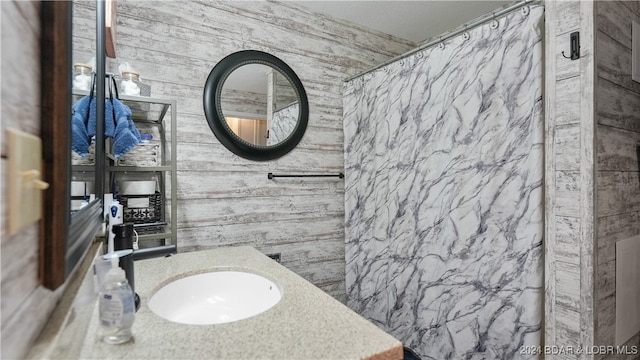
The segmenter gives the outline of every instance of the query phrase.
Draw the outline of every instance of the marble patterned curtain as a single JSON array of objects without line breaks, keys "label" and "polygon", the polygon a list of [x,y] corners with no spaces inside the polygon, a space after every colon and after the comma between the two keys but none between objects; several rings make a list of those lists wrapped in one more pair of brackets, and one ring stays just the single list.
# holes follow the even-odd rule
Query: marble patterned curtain
[{"label": "marble patterned curtain", "polygon": [[299,107],[299,103],[296,102],[274,112],[273,115],[270,126],[269,138],[267,140],[267,145],[275,145],[283,141],[294,132],[298,119]]},{"label": "marble patterned curtain", "polygon": [[419,353],[425,359],[505,359],[538,358],[519,353],[524,345],[540,345],[543,295],[543,106],[542,99],[543,79],[542,32],[543,6],[531,6],[511,13],[500,19],[497,29],[488,23],[445,42],[444,48],[436,46],[405,58],[374,72],[346,83],[344,89],[346,274],[348,305]]}]

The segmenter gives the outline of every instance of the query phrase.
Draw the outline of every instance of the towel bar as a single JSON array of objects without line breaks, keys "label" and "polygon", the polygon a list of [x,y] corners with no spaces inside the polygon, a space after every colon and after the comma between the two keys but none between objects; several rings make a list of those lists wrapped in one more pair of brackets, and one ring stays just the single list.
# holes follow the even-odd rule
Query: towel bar
[{"label": "towel bar", "polygon": [[270,172],[269,174],[268,172],[268,179],[272,179],[278,177],[289,178],[293,178],[314,177],[337,177],[343,180],[344,176],[345,175],[341,172],[337,174],[302,174],[294,175],[296,174],[281,175],[277,175]]}]

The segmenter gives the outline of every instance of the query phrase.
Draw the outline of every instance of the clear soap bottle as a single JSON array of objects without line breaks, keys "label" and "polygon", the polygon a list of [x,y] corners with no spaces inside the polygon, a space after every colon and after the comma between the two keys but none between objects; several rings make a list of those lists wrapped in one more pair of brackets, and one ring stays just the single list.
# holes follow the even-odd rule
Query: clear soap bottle
[{"label": "clear soap bottle", "polygon": [[133,324],[135,315],[135,308],[133,291],[127,281],[125,273],[121,268],[114,266],[109,270],[105,276],[104,285],[100,294],[99,302],[100,324],[102,332],[101,335],[104,342],[111,344],[119,344],[124,343],[130,340],[132,336],[131,328]]}]

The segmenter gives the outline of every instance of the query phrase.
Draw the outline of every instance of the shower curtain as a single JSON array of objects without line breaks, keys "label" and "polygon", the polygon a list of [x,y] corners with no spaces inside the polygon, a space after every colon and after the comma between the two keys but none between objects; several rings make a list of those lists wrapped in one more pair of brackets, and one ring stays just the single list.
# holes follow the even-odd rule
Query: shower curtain
[{"label": "shower curtain", "polygon": [[527,6],[451,39],[346,83],[344,89],[346,277],[348,306],[414,349],[424,359],[517,359],[538,357],[524,354],[525,346],[540,345],[543,295],[543,107],[542,6]]}]

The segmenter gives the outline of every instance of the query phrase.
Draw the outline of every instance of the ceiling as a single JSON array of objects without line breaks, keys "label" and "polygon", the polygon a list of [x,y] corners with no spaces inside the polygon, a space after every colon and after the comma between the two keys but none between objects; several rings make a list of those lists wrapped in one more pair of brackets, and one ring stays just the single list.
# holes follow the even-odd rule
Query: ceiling
[{"label": "ceiling", "polygon": [[463,1],[454,0],[442,1],[421,0],[407,1],[334,1],[302,0],[292,2],[316,12],[323,13],[339,19],[345,20],[411,41],[417,44],[448,31],[452,30],[469,21],[516,1],[479,0]]},{"label": "ceiling", "polygon": [[[340,19],[348,21],[404,39],[408,40],[416,44],[454,29],[467,22],[496,10],[514,1],[481,0],[461,1],[456,0],[442,1],[420,0],[409,1],[381,0],[332,1],[303,0],[291,2],[317,13],[322,13]],[[225,82],[225,88],[266,94],[266,65],[244,65],[241,71],[235,71]]]}]

